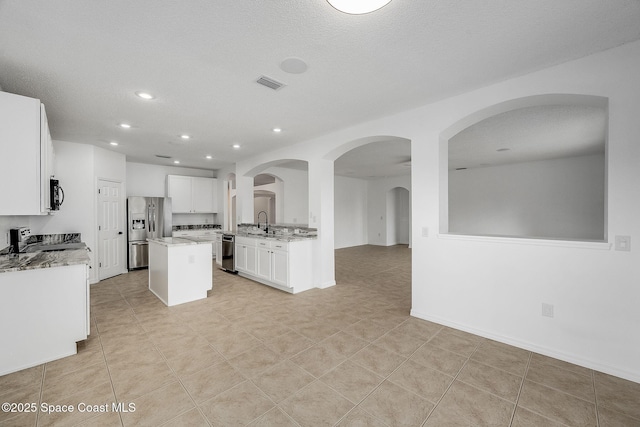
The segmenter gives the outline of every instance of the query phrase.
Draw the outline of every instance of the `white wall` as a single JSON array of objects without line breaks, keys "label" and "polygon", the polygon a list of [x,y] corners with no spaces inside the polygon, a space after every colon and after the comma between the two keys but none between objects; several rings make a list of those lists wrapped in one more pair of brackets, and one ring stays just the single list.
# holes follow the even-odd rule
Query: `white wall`
[{"label": "white wall", "polygon": [[[56,176],[60,181],[65,193],[64,202],[59,211],[52,215],[29,217],[30,225],[33,234],[81,233],[82,239],[92,251],[90,255],[91,260],[90,279],[92,283],[98,282],[98,240],[96,210],[97,179],[105,179],[122,182],[123,189],[126,185],[125,164],[125,156],[121,154],[89,145],[60,141],[53,141],[55,153],[55,166]],[[126,259],[121,259],[124,267],[123,273],[126,269]],[[123,247],[124,255],[127,247]],[[124,211],[121,220],[124,220]]]},{"label": "white wall", "polygon": [[366,180],[339,176],[335,176],[335,181],[334,185],[335,209],[334,218],[335,224],[334,228],[335,238],[334,244],[336,249],[355,246],[364,245],[368,243],[367,229],[368,229],[367,210],[368,200],[367,196],[368,192],[368,185]]},{"label": "white wall", "polygon": [[[616,48],[399,113],[360,124],[242,161],[236,165],[239,176],[278,159],[297,159],[309,162],[310,207],[312,224],[319,224],[319,237],[314,249],[314,283],[330,284],[333,278],[334,214],[325,208],[334,202],[333,160],[347,149],[365,144],[371,137],[394,136],[412,140],[412,315],[435,321],[625,378],[640,382],[640,339],[628,329],[640,324],[640,285],[640,245],[633,243],[640,235],[640,122],[640,86],[637,82],[637,71],[640,67],[640,41]],[[475,113],[514,100],[546,94],[577,94],[607,97],[609,101],[608,165],[607,174],[607,242],[614,241],[616,235],[632,236],[632,250],[628,252],[616,251],[607,244],[480,237],[458,238],[437,233],[448,220],[441,215],[448,177],[446,150],[452,127],[472,124]],[[541,317],[542,302],[555,305],[555,318]],[[377,207],[369,190],[369,206]],[[237,207],[245,215],[243,204]]]},{"label": "white wall", "polygon": [[449,232],[482,235],[494,235],[599,240],[604,239],[604,207],[605,159],[603,154],[462,170],[449,170]]},{"label": "white wall", "polygon": [[214,171],[208,170],[178,167],[153,165],[130,162],[126,162],[127,186],[127,196],[166,197],[166,175],[177,175],[206,177],[215,177]]},{"label": "white wall", "polygon": [[401,187],[396,187],[387,192],[388,196],[387,201],[387,245],[406,244],[410,244],[410,191]]},{"label": "white wall", "polygon": [[[640,132],[640,87],[635,70],[640,69],[640,42],[621,47],[487,87],[423,107],[400,119],[404,121],[423,120],[423,129],[414,133],[412,139],[413,183],[420,190],[413,193],[413,264],[412,315],[438,322],[636,381],[640,381],[640,339],[629,334],[629,326],[640,324],[639,300],[640,253],[637,249],[627,252],[616,251],[607,244],[580,244],[569,242],[480,238],[457,238],[435,235],[444,219],[440,217],[442,184],[447,182],[446,163],[440,163],[445,152],[448,129],[476,112],[510,100],[536,95],[570,93],[609,97],[608,182],[608,241],[613,242],[616,235],[640,236],[640,145],[638,139]],[[541,303],[554,304],[555,318],[541,317]],[[429,237],[422,237],[417,232],[423,226],[430,230]]]}]

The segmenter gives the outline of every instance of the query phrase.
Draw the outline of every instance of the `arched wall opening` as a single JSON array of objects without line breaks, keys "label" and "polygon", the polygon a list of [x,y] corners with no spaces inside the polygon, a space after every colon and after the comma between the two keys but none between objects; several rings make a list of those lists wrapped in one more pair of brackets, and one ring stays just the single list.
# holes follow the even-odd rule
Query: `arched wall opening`
[{"label": "arched wall opening", "polygon": [[[299,159],[279,159],[259,165],[247,171],[244,176],[253,178],[253,221],[258,224],[257,214],[262,211],[267,212],[269,224],[296,224],[305,227],[308,223],[309,211],[308,166],[307,162]],[[264,222],[264,213],[259,221]]]},{"label": "arched wall opening", "polygon": [[608,102],[607,98],[596,96],[561,94],[547,94],[515,99],[483,109],[462,119],[441,134],[440,151],[440,232],[444,234],[517,238],[606,241]]},{"label": "arched wall opening", "polygon": [[[348,142],[334,149],[324,156],[328,159],[334,159],[334,245],[336,249],[366,245],[388,246],[397,244],[399,235],[402,242],[408,244],[410,240],[410,200],[411,178],[411,140],[404,138],[385,135],[378,135],[361,138]],[[404,201],[404,211],[402,215],[405,220],[405,228],[397,228],[396,221],[401,213],[396,211],[396,202]],[[406,193],[389,193],[395,188],[404,188]]]}]

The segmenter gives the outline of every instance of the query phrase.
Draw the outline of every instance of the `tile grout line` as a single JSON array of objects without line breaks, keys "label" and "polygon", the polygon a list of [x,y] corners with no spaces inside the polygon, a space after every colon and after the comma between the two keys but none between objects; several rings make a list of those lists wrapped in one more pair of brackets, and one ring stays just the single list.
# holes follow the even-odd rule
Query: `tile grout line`
[{"label": "tile grout line", "polygon": [[[468,356],[463,364],[460,368],[447,388],[442,394],[432,409],[429,413],[426,418],[422,423],[421,426],[424,426],[428,420],[433,414],[436,410],[438,406],[450,390],[453,385],[458,378],[460,374],[464,369],[471,358],[478,350],[481,344],[477,344],[472,353]],[[434,337],[437,335],[435,333]]]},{"label": "tile grout line", "polygon": [[[168,362],[168,360],[152,339],[150,341],[153,347],[160,355],[166,364],[167,366],[176,377],[177,381],[191,400],[198,412],[203,418],[210,427],[211,425],[208,419],[204,414],[199,406],[187,388],[183,383],[180,377],[177,373],[171,366]],[[127,303],[131,308],[138,324],[147,334],[147,338],[150,331],[146,329],[137,316],[133,307],[132,307],[127,300]],[[191,410],[191,408],[179,414],[163,423],[161,424],[165,424]],[[144,396],[162,388],[167,385],[163,385],[142,395],[137,397],[138,398]],[[183,323],[184,319],[178,315],[182,321],[179,323]],[[185,325],[190,329],[189,325]],[[223,358],[225,357],[221,355]]]},{"label": "tile grout line", "polygon": [[592,383],[594,395],[596,418],[596,427],[600,427],[600,417],[598,403],[598,398],[596,390],[595,379],[595,374],[593,370],[590,370],[591,374]]},{"label": "tile grout line", "polygon": [[[115,401],[115,403],[119,403],[117,393],[116,395],[115,386],[113,382],[113,378],[111,372],[104,348],[102,339],[102,335],[100,332],[98,323],[96,322],[95,313],[93,317],[100,344],[100,346],[107,370],[112,391]],[[120,420],[120,424],[124,427],[124,421],[122,417],[122,413],[117,413]],[[133,309],[125,297],[121,295],[123,299],[129,308],[133,311]],[[119,294],[120,292],[119,288],[118,290]],[[136,317],[136,321],[138,320]]]},{"label": "tile grout line", "polygon": [[527,363],[518,392],[517,396],[516,397],[514,408],[512,412],[511,418],[509,423],[509,427],[511,427],[513,424],[518,407],[519,399],[521,394],[524,387],[525,380],[529,369],[532,357],[532,352],[529,352]]},{"label": "tile grout line", "polygon": [[42,402],[42,399],[44,391],[44,385],[46,370],[46,364],[47,363],[43,364],[43,370],[41,376],[41,381],[38,406],[38,410],[36,411],[36,415],[35,426],[37,427],[39,423],[40,413],[40,406]]}]

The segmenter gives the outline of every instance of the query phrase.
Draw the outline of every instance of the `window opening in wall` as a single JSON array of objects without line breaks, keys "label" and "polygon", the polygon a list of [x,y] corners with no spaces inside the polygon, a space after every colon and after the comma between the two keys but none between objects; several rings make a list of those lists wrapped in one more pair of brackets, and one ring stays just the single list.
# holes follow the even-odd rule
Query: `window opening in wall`
[{"label": "window opening in wall", "polygon": [[[449,234],[589,241],[606,241],[606,147],[608,116],[606,100],[597,97],[599,101],[538,105],[504,111],[469,126],[448,140],[448,230]],[[579,97],[580,102],[591,97]]]}]

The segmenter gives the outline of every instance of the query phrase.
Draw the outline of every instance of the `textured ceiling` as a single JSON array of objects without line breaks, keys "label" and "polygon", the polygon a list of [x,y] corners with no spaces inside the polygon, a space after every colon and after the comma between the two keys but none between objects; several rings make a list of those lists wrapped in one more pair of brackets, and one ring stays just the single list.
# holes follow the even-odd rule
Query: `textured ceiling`
[{"label": "textured ceiling", "polygon": [[487,118],[461,131],[449,140],[449,169],[482,167],[531,161],[604,153],[606,136],[607,114],[605,107],[582,105],[544,105],[513,110]]},{"label": "textured ceiling", "polygon": [[[117,0],[101,1],[71,0],[0,0],[0,86],[7,91],[41,99],[47,108],[53,139],[92,144],[126,154],[129,161],[164,164],[180,159],[181,166],[216,169],[257,154],[305,140],[363,121],[397,112],[481,86],[583,56],[640,38],[640,3],[636,0],[559,0],[425,1],[395,0],[377,12],[358,16],[339,13],[324,0],[304,1]],[[290,74],[281,70],[279,64],[288,57],[298,57],[309,65],[305,74]],[[263,74],[287,85],[276,92],[254,83]],[[133,94],[145,90],[157,96],[153,101],[143,101]],[[121,121],[133,124],[129,131],[116,127]],[[189,142],[179,142],[182,132],[194,136]],[[156,154],[172,156],[172,160],[157,159]],[[272,133],[272,127],[282,127],[282,133]],[[109,141],[118,141],[119,147],[109,146]],[[242,144],[238,151],[231,144]]]}]

